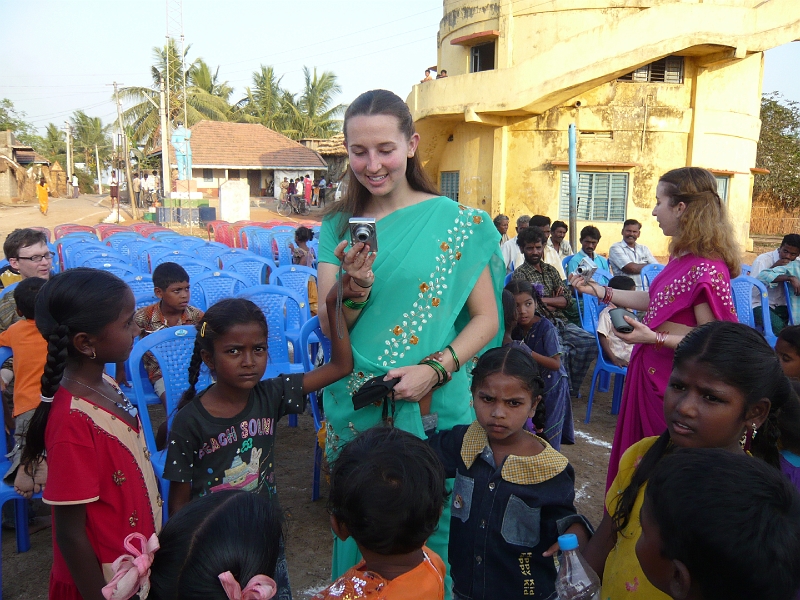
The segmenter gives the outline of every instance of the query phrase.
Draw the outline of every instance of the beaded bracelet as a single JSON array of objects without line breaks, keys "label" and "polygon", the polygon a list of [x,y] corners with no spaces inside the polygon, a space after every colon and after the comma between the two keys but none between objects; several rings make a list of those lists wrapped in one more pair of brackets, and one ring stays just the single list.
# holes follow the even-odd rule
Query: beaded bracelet
[{"label": "beaded bracelet", "polygon": [[343,305],[349,308],[356,310],[360,310],[364,308],[368,303],[368,299],[362,302],[357,302],[351,299],[352,298],[348,298],[343,301]]},{"label": "beaded bracelet", "polygon": [[458,372],[460,369],[460,362],[456,353],[452,346],[448,344],[446,347],[450,352],[454,362],[455,366],[455,372]]}]

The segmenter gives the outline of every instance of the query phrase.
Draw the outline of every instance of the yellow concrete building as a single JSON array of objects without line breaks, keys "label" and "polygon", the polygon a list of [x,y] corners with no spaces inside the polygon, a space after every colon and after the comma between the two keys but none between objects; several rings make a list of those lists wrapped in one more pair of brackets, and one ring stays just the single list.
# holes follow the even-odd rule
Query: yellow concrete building
[{"label": "yellow concrete building", "polygon": [[750,247],[749,226],[756,151],[760,128],[759,112],[765,50],[800,39],[800,0],[445,0],[438,38],[438,68],[450,76],[416,85],[407,100],[422,138],[420,154],[426,168],[445,194],[495,215],[543,214],[568,220],[568,125],[577,125],[579,185],[578,229],[589,223],[601,228],[600,252],[619,240],[622,220],[633,217],[644,224],[640,240],[657,255],[667,255],[667,242],[651,215],[658,176],[669,169],[690,165],[708,168],[717,175],[721,197],[726,201],[743,247]]}]

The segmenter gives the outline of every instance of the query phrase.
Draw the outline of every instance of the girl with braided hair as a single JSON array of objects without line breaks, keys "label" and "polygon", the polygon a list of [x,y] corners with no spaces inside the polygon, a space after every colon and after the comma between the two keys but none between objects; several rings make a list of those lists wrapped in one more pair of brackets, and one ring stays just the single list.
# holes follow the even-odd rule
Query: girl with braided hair
[{"label": "girl with braided hair", "polygon": [[607,494],[603,520],[583,553],[603,581],[601,598],[619,598],[668,599],[666,595],[654,588],[644,575],[635,553],[635,546],[641,534],[640,514],[648,481],[662,458],[680,448],[720,448],[736,453],[748,452],[779,470],[782,466],[780,450],[787,447],[795,449],[800,441],[800,402],[790,382],[782,372],[778,358],[760,333],[744,324],[715,321],[695,328],[687,334],[675,350],[673,367],[664,397],[664,417],[668,426],[661,435],[645,438],[627,450],[620,461],[619,470]]},{"label": "girl with braided hair", "polygon": [[110,377],[104,375],[104,364],[126,361],[139,331],[133,320],[135,308],[134,297],[128,285],[112,274],[94,269],[76,268],[52,277],[38,293],[35,308],[35,324],[47,343],[47,355],[41,387],[41,402],[30,421],[21,467],[36,465],[46,452],[49,469],[43,500],[53,506],[53,563],[49,586],[49,598],[97,600],[102,598],[101,590],[111,577],[112,562],[124,551],[124,533],[138,533],[148,538],[160,530],[162,502],[136,410]]},{"label": "girl with braided hair", "polygon": [[[190,387],[183,395],[169,435],[164,478],[170,481],[169,510],[171,515],[195,498],[223,490],[244,490],[276,499],[274,440],[277,422],[284,414],[300,414],[305,407],[304,395],[336,382],[352,371],[353,361],[349,335],[345,326],[342,337],[332,335],[331,361],[307,373],[284,375],[262,381],[267,365],[268,324],[261,310],[252,301],[234,298],[222,300],[210,307],[198,325],[194,350],[189,368]],[[291,598],[282,550],[276,573],[279,599]],[[199,394],[195,388],[202,363],[209,368],[217,381]],[[336,330],[337,312],[337,291],[335,285],[327,296],[328,316],[332,332]],[[352,292],[346,274],[343,283],[343,298],[358,298],[363,292]]]}]

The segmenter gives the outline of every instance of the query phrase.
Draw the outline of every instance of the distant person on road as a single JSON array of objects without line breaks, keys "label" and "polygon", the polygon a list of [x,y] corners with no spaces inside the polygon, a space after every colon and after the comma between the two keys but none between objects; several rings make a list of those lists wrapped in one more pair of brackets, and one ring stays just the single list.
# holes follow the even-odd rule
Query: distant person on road
[{"label": "distant person on road", "polygon": [[306,205],[310,206],[311,202],[312,194],[313,183],[310,178],[308,174],[306,174],[303,180],[303,193]]},{"label": "distant person on road", "polygon": [[78,198],[80,193],[79,186],[79,181],[77,176],[74,172],[71,179],[71,183],[73,190],[73,198]]},{"label": "distant person on road", "polygon": [[280,184],[280,193],[279,200],[283,201],[286,199],[287,193],[289,186],[289,181],[287,177],[284,177]]},{"label": "distant person on road", "polygon": [[327,182],[323,174],[320,180],[318,186],[318,206],[323,207],[325,202],[325,198]]},{"label": "distant person on road", "polygon": [[108,184],[110,188],[111,208],[113,211],[115,202],[117,205],[117,209],[119,209],[119,181],[116,174],[116,170],[112,170],[110,178],[108,180]]},{"label": "distant person on road", "polygon": [[49,188],[44,177],[41,177],[36,189],[40,211],[43,215],[47,215],[49,198]]},{"label": "distant person on road", "polygon": [[140,173],[135,173],[133,180],[133,186],[134,200],[137,206],[141,207],[140,201],[141,189],[141,184]]},{"label": "distant person on road", "polygon": [[291,179],[288,185],[287,189],[288,199],[290,199],[291,201],[292,195],[293,196],[297,194],[297,187],[294,179]]}]

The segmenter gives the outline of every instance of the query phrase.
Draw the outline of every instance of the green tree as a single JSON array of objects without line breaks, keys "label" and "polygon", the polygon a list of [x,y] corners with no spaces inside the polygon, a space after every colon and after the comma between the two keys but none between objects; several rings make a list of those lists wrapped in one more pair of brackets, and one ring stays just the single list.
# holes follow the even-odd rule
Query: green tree
[{"label": "green tree", "polygon": [[345,105],[341,104],[334,105],[334,97],[341,92],[341,88],[337,82],[335,74],[329,71],[324,71],[318,76],[316,68],[311,72],[308,67],[304,67],[304,89],[299,98],[297,105],[296,129],[298,138],[314,137],[319,138],[326,138],[330,137],[340,130],[341,124],[339,118],[345,110]]},{"label": "green tree", "polygon": [[[168,98],[168,119],[173,127],[183,119],[183,101],[181,94],[184,78],[183,61],[175,40],[171,38],[165,46],[152,48],[155,64],[150,67],[154,87],[128,87],[120,89],[120,98],[135,105],[123,112],[123,120],[133,131],[133,143],[144,145],[147,149],[160,145],[160,81],[165,81]],[[209,77],[207,81],[202,78],[203,67],[198,66],[195,72],[197,80],[192,80],[193,67],[200,63],[196,61],[186,66],[186,125],[190,127],[201,120],[226,121],[230,110],[227,97],[223,97],[227,83],[221,84],[215,81],[216,76],[211,77],[208,67]],[[218,96],[197,83],[208,84],[212,90],[216,89]],[[186,47],[184,60],[191,47]]]},{"label": "green tree", "polygon": [[41,147],[36,149],[52,163],[58,161],[62,166],[66,168],[66,135],[64,131],[60,129],[54,123],[48,123],[45,135],[42,139]]},{"label": "green tree", "polygon": [[276,131],[282,132],[290,125],[292,114],[288,109],[287,99],[291,98],[293,103],[293,96],[281,86],[282,77],[277,77],[272,66],[265,66],[261,65],[260,70],[253,73],[253,87],[247,87],[245,97],[236,103],[234,115],[236,120],[245,122],[258,123]]},{"label": "green tree", "polygon": [[219,66],[212,76],[210,66],[201,58],[197,58],[188,70],[187,75],[187,81],[193,86],[225,101],[226,105],[229,103],[230,97],[233,92],[233,88],[229,85],[227,81],[219,82]]},{"label": "green tree", "polygon": [[0,103],[0,131],[8,130],[12,131],[17,139],[22,143],[33,147],[38,148],[41,143],[42,138],[37,135],[36,130],[33,126],[25,120],[26,112],[16,110],[12,101],[5,97]]},{"label": "green tree", "polygon": [[778,92],[763,94],[761,106],[762,127],[757,151],[756,166],[771,171],[766,175],[755,176],[754,195],[789,210],[800,206],[800,103],[783,98]]},{"label": "green tree", "polygon": [[112,125],[104,125],[99,117],[90,117],[84,111],[80,110],[74,113],[71,119],[74,139],[73,144],[76,162],[80,162],[78,157],[82,158],[88,169],[91,173],[96,173],[95,147],[100,158],[101,169],[112,153],[112,143],[110,132]]}]

